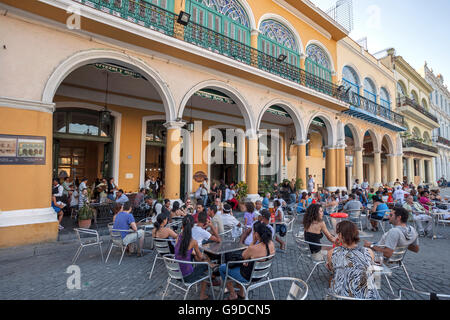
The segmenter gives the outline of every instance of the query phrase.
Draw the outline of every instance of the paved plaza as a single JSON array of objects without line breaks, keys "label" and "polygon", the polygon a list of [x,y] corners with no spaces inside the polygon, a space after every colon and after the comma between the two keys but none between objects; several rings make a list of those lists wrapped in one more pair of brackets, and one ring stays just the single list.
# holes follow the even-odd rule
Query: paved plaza
[{"label": "paved plaza", "polygon": [[[103,299],[150,300],[161,299],[167,278],[167,273],[162,261],[157,262],[152,280],[147,278],[155,256],[151,250],[143,257],[125,255],[120,267],[118,263],[120,254],[118,249],[114,249],[107,264],[102,263],[98,247],[84,249],[77,262],[81,272],[81,289],[68,289],[67,280],[72,275],[66,272],[78,247],[76,240],[67,236],[54,243],[40,244],[0,250],[0,299],[68,299]],[[450,274],[447,269],[450,264],[450,227],[438,226],[438,234],[442,235],[444,239],[419,238],[420,253],[407,252],[405,263],[417,290],[450,294]],[[299,251],[290,233],[286,252],[278,251],[272,269],[271,278],[286,276],[306,279],[312,267],[310,263],[302,260],[296,265]],[[309,281],[309,293],[307,299],[320,300],[324,299],[329,277],[328,271],[323,267],[319,267]],[[397,270],[391,278],[394,289],[409,286],[402,271]],[[253,299],[271,299],[270,291],[265,288],[256,291]],[[286,286],[274,286],[275,294],[281,297],[288,292]],[[167,299],[182,299],[182,292],[171,290]],[[385,298],[390,296],[387,284],[383,278],[381,295]],[[103,236],[103,251],[106,258],[109,241],[108,236]],[[193,289],[188,299],[198,299],[200,294]],[[416,295],[406,294],[403,299],[424,299]],[[295,220],[294,233],[299,229],[301,221]],[[374,235],[373,240],[378,240],[381,236],[381,232],[375,233],[369,232]],[[442,190],[443,196],[450,196],[450,189]]]}]

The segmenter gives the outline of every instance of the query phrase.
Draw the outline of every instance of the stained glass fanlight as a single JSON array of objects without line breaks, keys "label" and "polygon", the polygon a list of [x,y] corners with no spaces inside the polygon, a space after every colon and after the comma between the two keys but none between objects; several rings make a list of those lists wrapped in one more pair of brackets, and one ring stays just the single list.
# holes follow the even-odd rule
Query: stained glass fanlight
[{"label": "stained glass fanlight", "polygon": [[329,70],[331,70],[331,64],[327,54],[326,53],[322,48],[315,44],[309,44],[306,50],[306,53],[309,59],[310,59],[321,66]]},{"label": "stained glass fanlight", "polygon": [[223,15],[228,17],[234,21],[246,27],[250,28],[250,24],[249,19],[244,9],[240,3],[236,0],[193,0],[200,3],[201,3],[207,7]]},{"label": "stained glass fanlight", "polygon": [[294,36],[290,30],[282,24],[277,21],[269,19],[262,22],[259,30],[261,33],[277,43],[285,47],[294,51],[298,51],[298,46]]}]

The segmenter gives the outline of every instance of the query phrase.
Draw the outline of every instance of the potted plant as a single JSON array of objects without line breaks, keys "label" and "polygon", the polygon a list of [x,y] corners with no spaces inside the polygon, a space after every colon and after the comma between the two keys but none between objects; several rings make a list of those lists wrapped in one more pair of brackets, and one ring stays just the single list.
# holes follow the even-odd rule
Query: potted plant
[{"label": "potted plant", "polygon": [[78,214],[78,223],[80,228],[84,228],[89,229],[91,225],[92,220],[94,217],[94,210],[89,206],[90,200],[92,196],[92,190],[89,188],[87,188],[87,194],[86,201],[83,206],[79,209]]},{"label": "potted plant", "polygon": [[248,193],[248,184],[242,181],[237,184],[237,192],[236,197],[238,201],[244,200],[247,197]]},{"label": "potted plant", "polygon": [[79,209],[78,216],[78,223],[80,228],[84,228],[89,229],[91,225],[91,222],[94,216],[94,213],[92,207],[91,209],[88,203],[84,203],[86,204],[81,208]]}]

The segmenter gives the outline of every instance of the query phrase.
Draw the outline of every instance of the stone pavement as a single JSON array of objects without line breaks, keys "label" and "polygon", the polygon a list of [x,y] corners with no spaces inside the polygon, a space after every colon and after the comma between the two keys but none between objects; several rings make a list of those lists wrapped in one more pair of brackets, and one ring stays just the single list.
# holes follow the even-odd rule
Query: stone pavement
[{"label": "stone pavement", "polygon": [[[81,272],[81,289],[68,289],[67,282],[71,274],[66,273],[78,246],[75,240],[66,239],[58,242],[4,249],[0,249],[0,299],[63,299],[67,300],[76,299],[89,300],[93,299],[160,300],[165,287],[167,275],[163,262],[158,260],[152,279],[147,279],[154,259],[154,252],[149,252],[143,257],[129,256],[125,255],[121,265],[118,265],[120,254],[118,249],[114,249],[107,264],[102,263],[98,247],[85,248],[77,262]],[[445,239],[419,238],[420,253],[408,252],[405,259],[406,266],[417,290],[450,294],[450,274],[447,269],[450,264],[450,227],[439,226],[438,231]],[[311,263],[301,260],[296,264],[299,252],[292,235],[288,234],[288,246],[286,252],[277,251],[272,270],[271,278],[286,276],[306,279],[312,267]],[[320,300],[324,298],[329,279],[328,271],[323,267],[319,267],[309,281],[309,293],[307,299]],[[401,287],[409,287],[406,278],[401,270],[396,270],[391,280],[395,290]],[[271,299],[270,291],[266,288],[260,288],[255,293],[252,299]],[[274,290],[277,297],[285,297],[288,289],[287,285],[275,285]],[[181,291],[171,289],[166,299],[182,299]],[[387,284],[383,278],[381,296],[389,299],[389,290]],[[110,239],[105,235],[103,249],[105,260]],[[188,299],[198,299],[199,295],[193,287]],[[404,299],[421,299],[423,298],[412,294],[407,294]],[[300,220],[295,220],[294,233],[300,228]],[[379,240],[382,232],[374,233],[373,240]],[[442,194],[450,196],[450,189],[446,189]]]}]

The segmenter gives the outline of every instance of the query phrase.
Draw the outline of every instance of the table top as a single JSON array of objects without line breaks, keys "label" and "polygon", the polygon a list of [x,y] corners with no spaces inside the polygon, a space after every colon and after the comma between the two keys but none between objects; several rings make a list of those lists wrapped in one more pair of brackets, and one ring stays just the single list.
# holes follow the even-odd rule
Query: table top
[{"label": "table top", "polygon": [[338,213],[332,213],[331,212],[330,217],[335,218],[348,218],[348,214],[346,213],[340,212],[336,212]]},{"label": "table top", "polygon": [[219,243],[214,242],[206,244],[202,246],[203,250],[217,255],[223,254],[236,251],[239,251],[247,248],[248,246],[239,242],[223,241]]}]

